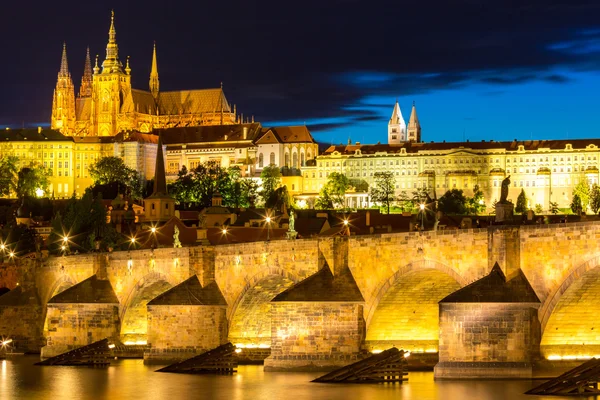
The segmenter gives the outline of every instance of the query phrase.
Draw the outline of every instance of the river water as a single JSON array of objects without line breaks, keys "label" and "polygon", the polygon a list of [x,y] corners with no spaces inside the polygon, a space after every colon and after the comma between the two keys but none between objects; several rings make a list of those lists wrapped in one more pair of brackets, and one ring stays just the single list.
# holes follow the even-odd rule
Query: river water
[{"label": "river water", "polygon": [[144,365],[142,360],[118,360],[108,368],[62,367],[44,367],[32,365],[40,359],[35,356],[17,356],[6,360],[0,360],[0,400],[26,399],[77,400],[109,399],[114,400],[149,399],[153,400],[170,399],[175,400],[192,399],[255,400],[270,399],[299,400],[303,399],[320,400],[345,400],[358,399],[381,400],[422,400],[437,399],[450,400],[473,399],[512,400],[558,399],[562,397],[527,396],[522,393],[543,381],[520,380],[510,381],[503,380],[491,381],[433,381],[433,372],[409,372],[409,381],[403,384],[321,384],[309,382],[320,373],[264,373],[261,366],[239,366],[238,373],[232,376],[193,375],[154,373],[160,367]]}]

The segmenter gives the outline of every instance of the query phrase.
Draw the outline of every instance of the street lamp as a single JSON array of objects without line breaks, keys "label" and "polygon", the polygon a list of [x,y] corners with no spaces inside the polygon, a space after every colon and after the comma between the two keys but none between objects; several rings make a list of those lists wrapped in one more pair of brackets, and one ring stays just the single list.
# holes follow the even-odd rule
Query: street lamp
[{"label": "street lamp", "polygon": [[424,230],[424,216],[425,204],[421,203],[419,207],[420,207],[421,217],[422,222],[421,225],[421,230]]},{"label": "street lamp", "polygon": [[226,227],[222,229],[222,234],[225,235],[227,234],[227,228]]},{"label": "street lamp", "polygon": [[270,239],[270,229],[271,217],[269,216],[267,216],[265,220],[267,225],[267,241],[271,240]]}]

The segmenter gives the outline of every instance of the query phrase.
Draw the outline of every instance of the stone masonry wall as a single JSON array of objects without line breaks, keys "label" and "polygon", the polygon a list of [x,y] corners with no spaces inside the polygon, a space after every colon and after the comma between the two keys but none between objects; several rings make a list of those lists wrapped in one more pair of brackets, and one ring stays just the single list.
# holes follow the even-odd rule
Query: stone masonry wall
[{"label": "stone masonry wall", "polygon": [[18,268],[16,264],[12,263],[5,263],[0,265],[0,288],[14,289],[19,281]]},{"label": "stone masonry wall", "polygon": [[495,376],[499,378],[504,377],[524,377],[531,376],[531,363],[537,355],[539,344],[539,325],[536,306],[523,303],[442,303],[440,307],[440,325],[439,362],[435,370],[435,378],[471,378]]},{"label": "stone masonry wall", "polygon": [[119,327],[118,304],[84,304],[66,303],[54,304],[50,303],[47,310],[47,345],[42,350],[42,357],[47,358],[55,356],[76,348],[87,345],[106,338],[118,338]]},{"label": "stone masonry wall", "polygon": [[144,353],[145,362],[153,362],[158,363],[179,361],[207,351],[227,342],[227,322],[225,314],[225,308],[220,306],[174,305],[154,305],[148,307],[148,342],[150,349]]},{"label": "stone masonry wall", "polygon": [[265,360],[265,370],[325,370],[350,364],[358,359],[361,344],[364,337],[364,324],[362,318],[363,306],[355,303],[291,302],[273,302],[271,310],[272,322],[272,333],[271,356]]},{"label": "stone masonry wall", "polygon": [[28,305],[16,306],[13,305],[9,306],[0,306],[0,338],[5,338],[12,339],[11,349],[16,352],[25,352],[38,353],[42,345],[42,307],[38,305]]}]

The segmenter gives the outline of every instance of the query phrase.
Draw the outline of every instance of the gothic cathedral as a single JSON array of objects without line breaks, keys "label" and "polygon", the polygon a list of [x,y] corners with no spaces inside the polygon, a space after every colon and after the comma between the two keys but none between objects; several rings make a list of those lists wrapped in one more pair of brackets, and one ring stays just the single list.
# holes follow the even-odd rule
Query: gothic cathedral
[{"label": "gothic cathedral", "polygon": [[67,61],[66,43],[63,47],[61,63],[53,99],[51,127],[66,135],[75,136],[113,136],[122,131],[135,130],[142,132],[148,132],[158,128],[181,127],[188,126],[233,124],[237,122],[235,107],[233,111],[226,99],[222,88],[210,89],[160,92],[159,81],[156,46],[154,46],[148,91],[131,88],[131,70],[128,57],[125,68],[119,59],[113,12],[111,22],[105,59],[99,68],[97,55],[92,69],[88,47],[84,71],[77,98]]}]

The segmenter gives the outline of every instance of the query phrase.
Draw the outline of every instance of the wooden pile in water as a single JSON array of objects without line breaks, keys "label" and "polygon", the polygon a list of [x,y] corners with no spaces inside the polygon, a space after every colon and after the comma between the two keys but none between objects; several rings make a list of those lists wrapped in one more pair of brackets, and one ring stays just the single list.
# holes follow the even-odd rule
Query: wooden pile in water
[{"label": "wooden pile in water", "polygon": [[67,352],[54,357],[49,358],[34,365],[46,366],[50,365],[69,366],[108,366],[112,357],[111,350],[109,347],[108,339],[104,339],[93,343]]},{"label": "wooden pile in water", "polygon": [[598,390],[598,382],[600,378],[600,360],[594,358],[575,368],[572,369],[553,379],[526,392],[525,394],[538,395],[551,395],[570,396],[595,395],[600,394],[600,390]]},{"label": "wooden pile in water", "polygon": [[397,382],[401,383],[407,380],[404,376],[409,375],[405,371],[407,363],[405,359],[405,352],[396,348],[391,348],[373,356],[333,371],[312,381],[312,382],[329,383],[339,383],[343,382],[352,383],[393,383]]},{"label": "wooden pile in water", "polygon": [[196,374],[235,374],[238,363],[235,353],[235,345],[228,343],[191,358],[168,366],[158,370],[155,372],[166,372]]}]

